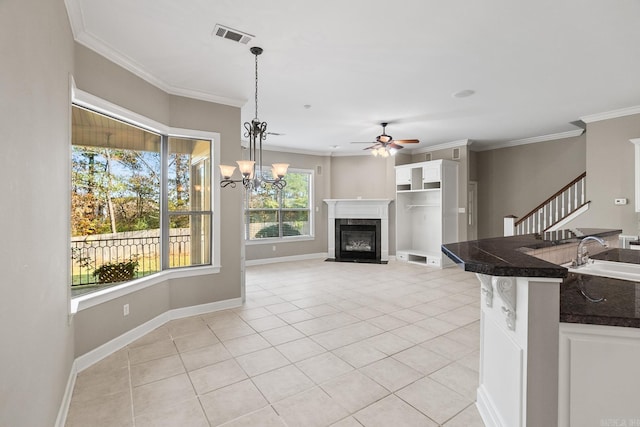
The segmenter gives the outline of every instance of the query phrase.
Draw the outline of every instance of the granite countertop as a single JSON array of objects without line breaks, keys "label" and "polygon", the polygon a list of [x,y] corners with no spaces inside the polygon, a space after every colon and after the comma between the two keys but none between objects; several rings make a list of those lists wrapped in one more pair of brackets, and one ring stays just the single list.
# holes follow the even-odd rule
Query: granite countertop
[{"label": "granite countertop", "polygon": [[592,236],[605,237],[621,233],[621,230],[586,228],[579,229],[564,230],[551,233],[535,234],[493,238],[442,245],[442,251],[462,268],[466,271],[498,276],[537,277],[562,278],[567,277],[568,270],[556,264],[522,253],[521,248],[537,249],[572,242],[578,242],[586,236]]},{"label": "granite countertop", "polygon": [[[587,236],[605,237],[620,233],[620,230],[595,229],[580,229],[569,232],[559,232],[552,235],[542,236],[533,234],[527,235],[487,239],[442,245],[442,251],[466,271],[498,276],[543,277],[564,278],[560,288],[560,322],[640,328],[640,283],[636,282],[584,274],[571,273],[565,268],[523,253],[522,248],[536,249],[571,242],[576,242]],[[640,251],[627,249],[613,248],[590,257],[593,259],[617,262],[640,264]]]},{"label": "granite countertop", "polygon": [[[560,322],[629,327],[640,328],[640,283],[584,274],[569,273],[560,286]],[[599,302],[591,302],[583,295],[581,290],[592,300],[605,299]],[[637,251],[626,250],[630,252],[639,252]]]},{"label": "granite countertop", "polygon": [[590,258],[593,259],[607,261],[629,263],[636,264],[640,264],[640,251],[636,250],[625,249],[617,248],[613,248],[597,254],[591,255],[590,254]]},{"label": "granite countertop", "polygon": [[[570,323],[592,324],[640,328],[640,283],[631,281],[570,272],[561,285],[560,290],[560,321]],[[640,264],[640,251],[627,249],[614,248],[591,256],[592,259],[636,264]],[[589,301],[587,296],[593,300],[605,299],[601,301]]]}]

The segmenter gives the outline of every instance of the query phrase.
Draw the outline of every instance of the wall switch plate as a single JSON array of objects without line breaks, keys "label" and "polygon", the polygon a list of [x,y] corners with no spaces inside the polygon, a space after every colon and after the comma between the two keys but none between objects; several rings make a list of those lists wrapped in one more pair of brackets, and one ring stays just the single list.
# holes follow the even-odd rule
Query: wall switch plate
[{"label": "wall switch plate", "polygon": [[128,316],[129,314],[129,304],[124,304],[123,307],[123,316]]},{"label": "wall switch plate", "polygon": [[617,198],[615,199],[614,200],[614,204],[617,205],[626,205],[628,202],[627,198]]}]

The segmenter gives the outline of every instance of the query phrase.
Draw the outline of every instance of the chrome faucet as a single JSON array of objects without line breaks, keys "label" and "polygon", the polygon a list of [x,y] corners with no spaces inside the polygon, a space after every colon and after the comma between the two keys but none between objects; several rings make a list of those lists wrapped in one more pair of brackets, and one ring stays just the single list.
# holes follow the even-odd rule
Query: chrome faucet
[{"label": "chrome faucet", "polygon": [[598,237],[594,236],[587,236],[581,240],[577,248],[577,254],[575,264],[576,267],[586,264],[588,261],[588,252],[583,254],[584,250],[583,247],[586,242],[590,240],[596,241],[606,248],[608,247],[608,244],[602,239]]}]

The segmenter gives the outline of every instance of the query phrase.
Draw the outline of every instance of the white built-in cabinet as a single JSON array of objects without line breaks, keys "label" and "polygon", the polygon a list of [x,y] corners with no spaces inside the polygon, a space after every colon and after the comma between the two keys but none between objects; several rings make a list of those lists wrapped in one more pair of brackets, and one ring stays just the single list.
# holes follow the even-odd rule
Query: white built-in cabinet
[{"label": "white built-in cabinet", "polygon": [[437,160],[396,166],[396,260],[441,267],[452,263],[441,251],[441,244],[458,242],[458,162],[445,160]]}]

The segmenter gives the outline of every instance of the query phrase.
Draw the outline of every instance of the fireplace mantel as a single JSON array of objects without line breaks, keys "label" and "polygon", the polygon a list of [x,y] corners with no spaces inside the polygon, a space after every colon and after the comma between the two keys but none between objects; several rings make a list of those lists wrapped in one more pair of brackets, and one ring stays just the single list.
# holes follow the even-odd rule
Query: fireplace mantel
[{"label": "fireplace mantel", "polygon": [[328,206],[328,259],[335,259],[335,219],[381,219],[381,260],[385,262],[389,260],[389,205],[393,199],[323,199]]}]

